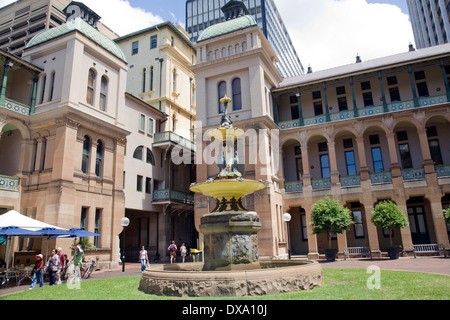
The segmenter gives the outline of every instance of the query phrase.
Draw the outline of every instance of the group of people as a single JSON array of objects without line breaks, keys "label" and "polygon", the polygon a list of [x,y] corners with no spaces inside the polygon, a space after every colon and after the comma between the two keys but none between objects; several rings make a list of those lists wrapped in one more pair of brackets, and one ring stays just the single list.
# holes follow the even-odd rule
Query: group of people
[{"label": "group of people", "polygon": [[[35,288],[38,282],[40,287],[44,287],[44,279],[45,271],[48,271],[49,279],[49,284],[50,286],[61,283],[69,265],[67,255],[62,252],[62,248],[55,248],[51,250],[51,254],[46,263],[44,263],[44,258],[42,254],[35,255],[36,261],[32,271],[32,282],[30,288],[30,290]],[[71,261],[69,262],[73,262],[74,266],[75,277],[79,277],[81,280],[81,266],[83,259],[83,255],[84,253],[80,245],[75,246],[75,254]]]},{"label": "group of people", "polygon": [[[149,262],[147,249],[146,251],[144,246],[142,246],[141,250],[139,253],[139,259],[141,263],[141,272],[143,272],[146,268]],[[178,249],[176,244],[174,240],[172,240],[170,245],[169,245],[168,249],[170,256],[170,263],[173,264],[176,260],[177,251]],[[187,248],[185,244],[186,243],[183,243],[180,248],[180,254],[182,258],[182,262],[184,263],[185,262],[185,258],[187,254]]]}]

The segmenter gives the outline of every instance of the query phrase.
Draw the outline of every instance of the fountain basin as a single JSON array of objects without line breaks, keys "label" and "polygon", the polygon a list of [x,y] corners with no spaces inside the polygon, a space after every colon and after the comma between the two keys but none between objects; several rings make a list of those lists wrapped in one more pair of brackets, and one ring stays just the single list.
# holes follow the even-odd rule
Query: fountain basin
[{"label": "fountain basin", "polygon": [[147,268],[144,272],[138,289],[148,294],[179,297],[185,296],[196,297],[254,296],[292,292],[312,289],[323,284],[323,274],[322,267],[316,261],[292,260],[260,260],[261,269],[255,270],[209,271],[202,271],[203,263],[192,263],[165,265]]},{"label": "fountain basin", "polygon": [[193,192],[200,193],[220,200],[221,198],[230,199],[234,198],[237,200],[262,189],[266,188],[266,184],[262,182],[254,180],[246,180],[224,179],[219,179],[211,182],[207,182],[194,185],[189,189]]}]

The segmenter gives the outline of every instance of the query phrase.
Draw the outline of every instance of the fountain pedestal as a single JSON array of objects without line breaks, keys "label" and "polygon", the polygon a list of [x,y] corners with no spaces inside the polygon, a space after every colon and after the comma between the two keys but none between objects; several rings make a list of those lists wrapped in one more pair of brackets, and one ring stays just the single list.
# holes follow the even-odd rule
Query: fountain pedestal
[{"label": "fountain pedestal", "polygon": [[202,217],[200,227],[200,231],[204,236],[204,262],[203,271],[244,270],[259,269],[260,267],[258,252],[258,239],[257,234],[261,227],[258,215],[254,212],[234,212],[236,213],[208,214]]}]

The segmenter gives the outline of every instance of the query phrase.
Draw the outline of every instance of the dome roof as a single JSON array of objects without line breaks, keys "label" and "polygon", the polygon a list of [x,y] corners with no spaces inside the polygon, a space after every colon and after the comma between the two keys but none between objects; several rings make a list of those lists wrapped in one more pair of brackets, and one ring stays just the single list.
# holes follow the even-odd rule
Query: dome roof
[{"label": "dome roof", "polygon": [[55,28],[50,29],[42,32],[33,37],[27,45],[26,48],[30,48],[59,37],[69,33],[75,30],[79,31],[81,33],[117,57],[125,62],[127,61],[125,55],[117,44],[112,40],[106,36],[101,33],[96,29],[80,18],[74,20],[66,23]]},{"label": "dome roof", "polygon": [[222,23],[216,24],[209,27],[201,34],[197,40],[197,42],[203,41],[212,38],[226,34],[253,26],[257,25],[257,24],[253,16],[247,15],[237,18],[226,21]]}]

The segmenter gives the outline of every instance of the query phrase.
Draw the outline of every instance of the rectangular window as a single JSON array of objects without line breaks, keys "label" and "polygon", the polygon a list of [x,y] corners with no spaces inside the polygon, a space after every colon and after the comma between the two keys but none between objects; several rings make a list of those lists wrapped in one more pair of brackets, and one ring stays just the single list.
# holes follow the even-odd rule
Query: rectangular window
[{"label": "rectangular window", "polygon": [[364,106],[366,107],[370,107],[374,105],[372,94],[371,92],[364,92],[363,95]]},{"label": "rectangular window", "polygon": [[389,87],[389,92],[391,100],[391,102],[396,102],[401,101],[401,99],[398,87],[391,87],[390,89]]},{"label": "rectangular window", "polygon": [[362,213],[359,209],[358,211],[352,211],[354,223],[355,239],[364,238],[364,230]]},{"label": "rectangular window", "polygon": [[443,163],[443,161],[439,143],[439,140],[437,139],[427,141],[429,142],[429,146],[431,157],[435,164],[436,165],[442,165]]},{"label": "rectangular window", "polygon": [[291,119],[294,120],[299,119],[299,111],[298,106],[291,106]]},{"label": "rectangular window", "polygon": [[330,169],[329,156],[328,154],[324,154],[320,156],[320,160],[321,168],[322,178],[329,178],[330,176]]},{"label": "rectangular window", "polygon": [[140,42],[136,41],[132,43],[132,55],[134,55],[138,54],[139,48],[139,43]]},{"label": "rectangular window", "polygon": [[314,102],[314,110],[315,116],[323,115],[323,109],[322,102],[320,101],[316,101],[318,102]]},{"label": "rectangular window", "polygon": [[371,135],[369,136],[369,140],[371,145],[375,145],[380,144],[380,142],[379,135],[377,134],[373,135]]},{"label": "rectangular window", "polygon": [[88,212],[89,208],[83,207],[81,210],[81,211],[80,228],[84,230],[87,226],[87,220]]},{"label": "rectangular window", "polygon": [[147,177],[146,179],[145,186],[145,193],[147,194],[151,194],[151,185],[152,179]]},{"label": "rectangular window", "polygon": [[[101,219],[102,209],[96,209],[94,227],[94,232],[100,234],[100,227]],[[98,236],[94,237],[94,246],[97,248],[101,247],[99,242],[100,238],[101,237]]]},{"label": "rectangular window", "polygon": [[157,35],[154,35],[150,37],[150,49],[154,49],[157,48]]},{"label": "rectangular window", "polygon": [[400,156],[402,164],[402,168],[404,169],[413,168],[411,156],[408,142],[403,144],[399,144]]},{"label": "rectangular window", "polygon": [[145,132],[146,120],[146,116],[144,114],[140,114],[139,130]]},{"label": "rectangular window", "polygon": [[142,192],[143,190],[143,176],[137,175],[137,180],[136,189],[138,192]]},{"label": "rectangular window", "polygon": [[413,73],[416,81],[417,88],[419,97],[427,97],[430,95],[429,94],[426,81],[425,72],[423,71],[418,71]]},{"label": "rectangular window", "polygon": [[150,118],[148,120],[148,134],[149,134],[153,135],[154,133],[154,120]]},{"label": "rectangular window", "polygon": [[354,151],[346,151],[345,154],[347,170],[347,175],[356,175],[357,173],[356,168],[356,164],[355,160]]},{"label": "rectangular window", "polygon": [[372,148],[371,153],[372,151],[372,155],[374,170],[374,172],[383,172],[384,170],[382,155],[380,147],[374,147],[376,148]]},{"label": "rectangular window", "polygon": [[348,106],[347,99],[344,95],[344,97],[338,97],[338,103],[339,111],[344,111],[348,110]]}]

